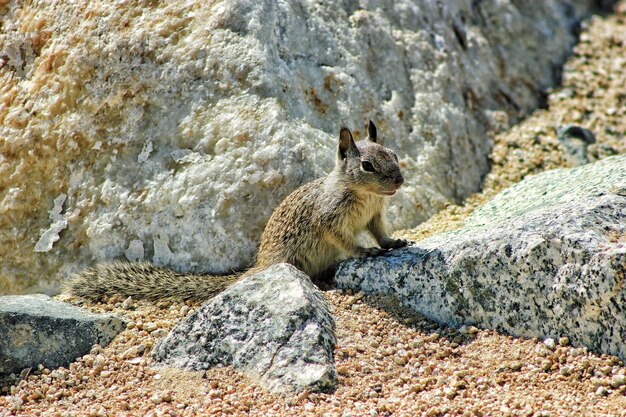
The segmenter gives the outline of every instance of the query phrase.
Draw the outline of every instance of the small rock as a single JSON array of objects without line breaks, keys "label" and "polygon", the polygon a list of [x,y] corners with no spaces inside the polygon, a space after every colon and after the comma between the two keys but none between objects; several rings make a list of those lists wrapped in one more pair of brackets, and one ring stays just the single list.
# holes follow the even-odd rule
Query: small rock
[{"label": "small rock", "polygon": [[626,375],[617,375],[615,376],[614,376],[612,381],[611,384],[614,388],[617,388],[621,386],[626,385]]},{"label": "small rock", "polygon": [[340,375],[345,376],[349,375],[350,371],[348,366],[343,365],[337,367],[337,373]]},{"label": "small rock", "polygon": [[406,364],[406,360],[402,357],[396,357],[395,359],[394,357],[394,361],[397,365],[404,366]]},{"label": "small rock", "polygon": [[209,391],[208,394],[210,398],[218,398],[222,397],[222,391],[218,389],[213,389]]},{"label": "small rock", "polygon": [[556,343],[554,339],[552,338],[548,338],[543,341],[545,346],[552,350],[554,350],[556,346]]},{"label": "small rock", "polygon": [[604,386],[600,386],[596,391],[596,395],[602,396],[606,396],[610,393],[609,392]]},{"label": "small rock", "polygon": [[453,388],[447,387],[445,388],[444,389],[444,394],[447,399],[451,400],[455,398],[458,394],[458,392]]},{"label": "small rock", "polygon": [[337,373],[333,358],[335,340],[333,319],[328,306],[321,293],[305,274],[288,264],[278,264],[237,282],[180,322],[165,338],[160,340],[153,352],[156,366],[171,366],[187,369],[200,370],[219,365],[230,365],[256,380],[270,390],[278,393],[326,390],[335,386],[337,382]]},{"label": "small rock", "polygon": [[573,368],[570,366],[562,366],[560,370],[560,374],[564,376],[568,376],[572,375],[573,371]]},{"label": "small rock", "polygon": [[125,299],[122,303],[121,307],[126,310],[132,309],[134,307],[134,303],[132,297],[129,296],[129,297]]},{"label": "small rock", "polygon": [[588,129],[573,125],[567,125],[556,130],[557,132],[558,139],[566,152],[566,157],[573,166],[580,166],[589,163],[589,158],[587,154],[588,145],[596,142],[594,134]]},{"label": "small rock", "polygon": [[117,316],[106,314],[94,314],[78,307],[55,300],[43,294],[37,295],[11,296],[0,297],[0,358],[0,376],[19,372],[24,369],[42,364],[42,368],[55,368],[68,365],[76,359],[88,353],[94,344],[107,345],[125,326],[125,320]]},{"label": "small rock", "polygon": [[479,331],[479,329],[477,327],[473,326],[466,326],[464,325],[459,328],[459,332],[462,334],[472,335],[478,333]]},{"label": "small rock", "polygon": [[559,341],[559,345],[564,347],[565,346],[569,345],[569,338],[567,337],[560,337],[558,343]]},{"label": "small rock", "polygon": [[439,339],[440,335],[437,333],[433,333],[425,338],[427,341],[432,342],[433,342]]},{"label": "small rock", "polygon": [[150,322],[143,324],[143,330],[147,331],[149,333],[154,331],[157,330],[158,326],[157,327],[156,323]]},{"label": "small rock", "polygon": [[146,346],[142,344],[134,346],[133,346],[124,351],[121,356],[125,359],[129,359],[134,358],[140,356],[145,352]]},{"label": "small rock", "polygon": [[151,332],[151,335],[157,338],[159,338],[163,337],[168,334],[167,330],[163,329],[158,329]]},{"label": "small rock", "polygon": [[142,357],[134,357],[136,358],[129,359],[124,362],[135,365],[142,364],[146,363],[145,362],[145,359]]}]

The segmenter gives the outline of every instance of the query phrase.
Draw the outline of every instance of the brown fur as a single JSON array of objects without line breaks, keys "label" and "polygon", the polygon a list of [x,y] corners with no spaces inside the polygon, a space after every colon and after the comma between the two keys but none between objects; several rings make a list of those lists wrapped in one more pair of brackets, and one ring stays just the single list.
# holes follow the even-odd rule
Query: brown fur
[{"label": "brown fur", "polygon": [[[390,239],[384,222],[385,194],[393,193],[400,187],[403,181],[395,153],[377,143],[376,127],[371,122],[368,126],[369,137],[355,144],[349,129],[341,129],[336,166],[330,174],[302,186],[290,194],[274,211],[265,227],[255,265],[244,273],[222,276],[181,274],[146,263],[116,263],[100,265],[80,273],[69,283],[69,292],[95,301],[116,294],[151,300],[207,300],[238,280],[278,263],[290,263],[313,278],[333,266],[339,261],[352,256],[359,257],[378,254],[387,249],[405,246],[407,241]],[[363,248],[357,244],[357,235],[364,231],[371,233],[381,248]]]}]

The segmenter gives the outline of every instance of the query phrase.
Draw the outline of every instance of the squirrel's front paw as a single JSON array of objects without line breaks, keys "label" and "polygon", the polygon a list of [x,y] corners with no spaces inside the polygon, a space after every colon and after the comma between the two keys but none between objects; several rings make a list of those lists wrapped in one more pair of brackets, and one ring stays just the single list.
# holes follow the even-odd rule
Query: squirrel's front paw
[{"label": "squirrel's front paw", "polygon": [[358,257],[361,258],[372,256],[378,256],[383,255],[388,252],[388,249],[375,247],[370,247],[368,248],[362,248],[359,252]]},{"label": "squirrel's front paw", "polygon": [[395,249],[404,247],[408,246],[413,243],[407,240],[403,239],[390,239],[389,241],[385,242],[382,246],[386,249]]}]

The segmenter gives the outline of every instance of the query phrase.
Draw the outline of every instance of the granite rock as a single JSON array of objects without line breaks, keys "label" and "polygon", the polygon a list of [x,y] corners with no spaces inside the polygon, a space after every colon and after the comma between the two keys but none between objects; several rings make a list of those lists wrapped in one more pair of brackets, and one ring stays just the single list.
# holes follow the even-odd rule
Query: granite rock
[{"label": "granite rock", "polygon": [[0,288],[9,293],[21,291],[55,292],[63,279],[84,266],[115,259],[146,260],[184,272],[224,272],[250,265],[264,224],[281,199],[298,186],[329,171],[334,161],[337,131],[344,124],[361,137],[368,118],[377,122],[382,139],[399,154],[406,182],[389,211],[394,228],[413,225],[431,215],[450,201],[458,201],[478,189],[487,170],[490,145],[486,130],[505,126],[543,103],[543,90],[556,83],[558,70],[575,42],[574,27],[596,2],[589,0],[546,0],[529,7],[512,1],[334,0],[319,2],[258,0],[206,1],[190,0],[121,2],[49,1],[0,2],[0,231]]},{"label": "granite rock", "polygon": [[557,131],[558,139],[565,152],[564,154],[570,165],[575,167],[589,163],[588,149],[589,145],[596,143],[595,135],[588,129],[573,125],[561,126]]},{"label": "granite rock", "polygon": [[0,296],[0,378],[41,364],[49,369],[61,366],[67,366],[77,358],[89,353],[94,344],[105,346],[125,328],[125,321],[118,316],[106,314],[94,314],[80,308],[52,299],[46,295],[39,294],[35,295],[13,296]]},{"label": "granite rock", "polygon": [[273,392],[284,393],[304,391],[325,391],[335,389],[337,378],[333,357],[335,341],[334,322],[327,304],[319,291],[306,275],[289,264],[278,264],[238,282],[205,304],[175,327],[173,331],[156,346],[153,355],[157,367],[176,367],[191,370],[199,370],[217,366],[231,365]]},{"label": "granite rock", "polygon": [[566,336],[573,344],[584,345],[596,351],[626,357],[626,156],[616,156],[577,168],[549,171],[526,179],[501,193],[474,213],[460,230],[428,238],[409,248],[395,251],[386,256],[371,259],[347,261],[341,265],[336,277],[339,286],[367,292],[393,294],[408,306],[439,322],[454,326],[471,325],[498,330],[512,335],[538,338]]}]

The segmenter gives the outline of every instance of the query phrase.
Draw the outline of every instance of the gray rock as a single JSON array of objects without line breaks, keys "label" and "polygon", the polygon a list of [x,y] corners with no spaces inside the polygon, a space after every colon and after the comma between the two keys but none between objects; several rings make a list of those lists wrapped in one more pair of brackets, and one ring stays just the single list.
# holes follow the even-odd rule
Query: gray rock
[{"label": "gray rock", "polygon": [[101,2],[87,8],[82,0],[32,3],[8,2],[0,18],[0,76],[2,81],[0,137],[6,138],[0,158],[0,189],[7,190],[0,202],[0,287],[5,291],[54,292],[60,280],[86,265],[112,259],[146,260],[184,272],[224,272],[249,266],[266,221],[281,199],[296,187],[331,170],[339,127],[353,127],[357,138],[363,137],[366,120],[374,120],[385,143],[396,149],[406,173],[404,190],[394,197],[389,216],[395,228],[409,226],[429,217],[450,201],[458,201],[478,189],[487,170],[491,142],[485,132],[506,126],[542,103],[543,91],[556,82],[558,69],[575,43],[574,26],[597,2],[590,0],[549,0],[527,4],[509,1],[370,0],[366,1],[232,0],[193,7],[185,0],[158,1],[146,8],[143,2]]},{"label": "gray rock", "polygon": [[195,370],[199,370],[221,365],[229,365],[258,381],[263,386],[275,392],[287,392],[331,390],[336,386],[337,378],[333,357],[335,341],[334,322],[327,304],[320,293],[307,276],[289,264],[279,264],[242,280],[205,304],[197,311],[186,318],[164,339],[158,344],[153,353],[157,366],[167,366]]},{"label": "gray rock", "polygon": [[336,277],[339,286],[367,292],[394,294],[408,306],[437,321],[454,326],[463,324],[495,329],[514,335],[538,338],[567,336],[573,344],[582,344],[594,350],[626,358],[626,190],[626,155],[610,158],[574,169],[550,171],[527,179],[503,192],[473,214],[461,230],[428,238],[411,248],[394,251],[387,256],[369,259],[347,261],[341,265]]},{"label": "gray rock", "polygon": [[579,166],[589,163],[588,146],[596,142],[595,135],[590,130],[574,125],[567,125],[558,129],[557,132],[558,139],[565,151],[565,155],[572,166]]},{"label": "gray rock", "polygon": [[94,344],[105,346],[126,327],[124,320],[117,316],[105,314],[94,314],[80,308],[52,299],[45,295],[27,295],[23,296],[5,296],[0,298],[0,377],[19,372],[23,369],[33,367],[41,364],[48,368],[66,366],[77,358],[89,352]]}]

